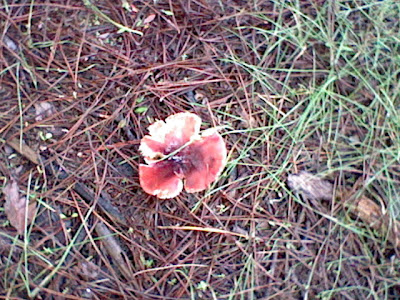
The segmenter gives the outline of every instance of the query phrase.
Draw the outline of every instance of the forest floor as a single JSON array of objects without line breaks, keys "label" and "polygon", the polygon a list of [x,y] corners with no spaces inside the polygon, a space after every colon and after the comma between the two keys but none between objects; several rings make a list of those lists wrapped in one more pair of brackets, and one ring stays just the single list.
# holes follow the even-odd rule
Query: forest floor
[{"label": "forest floor", "polygon": [[[0,3],[0,299],[400,299],[400,291],[400,51],[400,3],[396,0],[291,0],[117,1],[69,0],[63,1],[13,0]],[[138,150],[141,138],[148,133],[148,125],[178,112],[192,112],[202,118],[202,129],[217,127],[227,146],[228,162],[220,177],[206,191],[192,194],[185,192],[170,200],[161,200],[144,192],[139,184],[138,167],[144,161]]]}]

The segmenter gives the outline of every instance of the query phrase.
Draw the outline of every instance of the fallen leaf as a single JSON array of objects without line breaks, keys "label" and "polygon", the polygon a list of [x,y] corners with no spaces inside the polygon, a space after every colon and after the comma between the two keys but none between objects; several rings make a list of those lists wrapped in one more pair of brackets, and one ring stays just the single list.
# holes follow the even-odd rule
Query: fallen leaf
[{"label": "fallen leaf", "polygon": [[364,196],[361,196],[356,202],[355,206],[353,208],[354,211],[359,218],[368,225],[373,228],[377,230],[381,229],[383,222],[383,213],[381,208],[375,202],[368,198]]},{"label": "fallen leaf", "polygon": [[155,14],[151,14],[143,20],[143,24],[148,24],[152,22],[154,20],[156,16]]},{"label": "fallen leaf", "polygon": [[333,196],[333,186],[330,182],[310,173],[305,171],[301,171],[300,173],[296,174],[290,174],[288,177],[288,184],[291,189],[295,192],[300,194],[309,199],[314,200],[331,200]]},{"label": "fallen leaf", "polygon": [[3,189],[3,193],[5,196],[5,200],[4,209],[8,219],[11,225],[16,228],[19,234],[23,234],[26,224],[26,220],[28,225],[32,220],[35,214],[36,210],[36,204],[34,203],[28,204],[26,197],[20,197],[18,183],[13,179],[9,181]]},{"label": "fallen leaf", "polygon": [[232,229],[232,231],[240,234],[245,236],[249,236],[249,233],[244,229],[237,225],[234,225]]},{"label": "fallen leaf", "polygon": [[[387,236],[388,239],[395,247],[400,248],[400,222],[392,218],[389,213],[374,201],[363,195],[354,198],[355,193],[358,188],[357,187],[350,190],[343,191],[341,192],[337,191],[336,196],[345,206],[350,208],[351,212],[358,217],[359,220],[365,223],[365,225],[373,229],[381,236]],[[313,200],[331,200],[333,197],[333,185],[329,182],[310,173],[302,171],[297,174],[290,174],[288,177],[288,185],[293,191]]]},{"label": "fallen leaf", "polygon": [[381,235],[386,235],[391,243],[397,247],[400,247],[400,222],[392,219],[388,213],[384,210],[374,201],[365,196],[361,196],[361,197],[353,203],[355,204],[350,206],[350,207],[355,214],[368,226],[375,230]]}]

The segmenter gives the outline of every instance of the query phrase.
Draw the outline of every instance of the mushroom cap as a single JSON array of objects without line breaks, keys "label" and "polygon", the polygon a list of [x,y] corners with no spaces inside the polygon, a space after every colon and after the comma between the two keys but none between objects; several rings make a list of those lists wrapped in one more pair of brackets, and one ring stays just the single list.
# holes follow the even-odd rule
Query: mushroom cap
[{"label": "mushroom cap", "polygon": [[195,167],[189,172],[185,172],[185,182],[184,187],[187,192],[192,193],[207,189],[211,183],[217,179],[226,165],[226,161],[227,153],[225,143],[220,134],[213,129],[210,129],[203,132],[202,137],[198,140],[192,143],[189,148],[192,162]]},{"label": "mushroom cap", "polygon": [[139,175],[140,183],[145,192],[163,199],[176,197],[181,191],[184,185],[186,192],[193,193],[207,189],[212,182],[216,180],[222,171],[226,164],[227,153],[225,144],[223,139],[215,129],[210,129],[203,131],[202,135],[199,135],[201,120],[197,115],[190,113],[179,113],[169,117],[164,121],[157,121],[149,126],[149,135],[144,136],[139,149],[143,155],[147,165],[143,164],[139,164]]},{"label": "mushroom cap", "polygon": [[146,165],[142,164],[139,165],[139,176],[140,184],[144,191],[149,194],[156,196],[161,199],[172,198],[180,194],[183,188],[183,183],[181,178],[174,174],[173,167],[161,162],[150,165]]},{"label": "mushroom cap", "polygon": [[144,136],[141,142],[139,149],[147,162],[159,159],[164,155],[183,146],[190,141],[198,138],[201,124],[201,118],[192,113],[177,113],[166,118],[165,121],[159,120],[148,127],[149,135]]}]

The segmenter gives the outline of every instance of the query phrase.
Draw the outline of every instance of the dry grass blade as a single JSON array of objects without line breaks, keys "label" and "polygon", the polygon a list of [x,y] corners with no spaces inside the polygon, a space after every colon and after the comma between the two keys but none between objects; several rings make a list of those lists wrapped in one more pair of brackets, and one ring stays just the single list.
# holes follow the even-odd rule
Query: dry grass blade
[{"label": "dry grass blade", "polygon": [[200,231],[204,232],[213,233],[225,234],[235,236],[242,237],[246,239],[250,239],[251,238],[247,235],[234,232],[216,228],[203,227],[189,226],[160,226],[157,228],[162,229],[181,230]]},{"label": "dry grass blade", "polygon": [[143,34],[141,31],[135,30],[126,26],[123,26],[123,25],[116,22],[106,15],[101,11],[94,5],[89,1],[91,0],[83,0],[83,3],[90,9],[100,18],[101,18],[117,27],[118,28],[120,32],[128,32],[136,34],[140,36],[144,35]]}]

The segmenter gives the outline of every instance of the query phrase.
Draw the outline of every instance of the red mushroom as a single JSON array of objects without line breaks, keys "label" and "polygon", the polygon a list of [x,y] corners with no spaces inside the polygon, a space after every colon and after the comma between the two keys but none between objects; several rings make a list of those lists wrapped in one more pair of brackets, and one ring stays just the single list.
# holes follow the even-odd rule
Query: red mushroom
[{"label": "red mushroom", "polygon": [[192,193],[207,189],[210,184],[217,179],[225,166],[227,153],[224,141],[215,129],[210,129],[206,130],[200,135],[200,130],[201,120],[197,115],[190,113],[178,113],[168,117],[165,121],[158,121],[149,126],[149,135],[144,136],[142,140],[139,148],[147,164],[139,164],[139,176],[141,187],[149,194],[154,195],[162,199],[171,198],[176,196],[181,192],[184,186],[187,192]]}]

